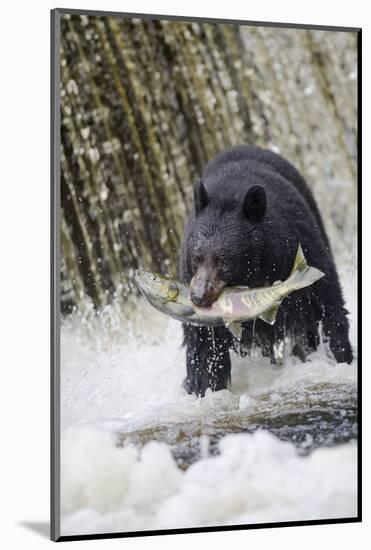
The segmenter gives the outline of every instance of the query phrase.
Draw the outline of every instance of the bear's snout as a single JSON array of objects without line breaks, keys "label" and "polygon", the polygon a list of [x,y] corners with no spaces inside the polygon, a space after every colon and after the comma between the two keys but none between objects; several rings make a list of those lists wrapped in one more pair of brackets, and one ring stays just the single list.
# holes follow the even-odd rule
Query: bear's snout
[{"label": "bear's snout", "polygon": [[209,307],[219,296],[224,288],[225,284],[217,275],[215,272],[204,267],[200,267],[192,279],[190,285],[190,296],[192,301],[196,306],[203,307]]}]

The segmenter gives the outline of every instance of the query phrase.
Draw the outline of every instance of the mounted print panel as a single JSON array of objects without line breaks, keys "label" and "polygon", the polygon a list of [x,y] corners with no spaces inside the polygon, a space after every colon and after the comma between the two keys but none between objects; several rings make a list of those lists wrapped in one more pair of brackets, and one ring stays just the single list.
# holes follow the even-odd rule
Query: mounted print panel
[{"label": "mounted print panel", "polygon": [[52,324],[52,539],[57,540],[353,521],[360,521],[360,468],[357,451],[359,357],[358,324],[358,208],[360,200],[358,125],[360,30],[69,10],[52,11],[52,209],[53,223]]}]

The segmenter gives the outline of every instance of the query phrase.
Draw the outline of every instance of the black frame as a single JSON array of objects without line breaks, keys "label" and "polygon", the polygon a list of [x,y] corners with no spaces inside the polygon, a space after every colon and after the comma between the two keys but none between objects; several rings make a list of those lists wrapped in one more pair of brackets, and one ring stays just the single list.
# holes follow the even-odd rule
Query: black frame
[{"label": "black frame", "polygon": [[[51,297],[51,421],[50,476],[51,482],[50,505],[50,537],[54,542],[81,540],[139,537],[146,536],[208,532],[231,531],[280,527],[356,523],[362,521],[362,346],[362,164],[362,28],[318,25],[312,24],[274,23],[270,22],[166,15],[116,12],[109,11],[56,8],[51,11],[51,140]],[[358,293],[357,300],[357,327],[358,363],[357,367],[358,387],[358,405],[357,418],[359,425],[359,433],[357,445],[357,516],[349,518],[324,519],[253,524],[138,531],[60,536],[60,352],[60,236],[59,232],[60,224],[60,100],[59,96],[60,82],[60,19],[63,14],[95,16],[111,16],[158,20],[163,19],[168,20],[213,23],[225,23],[252,26],[348,32],[357,33],[357,222],[357,257],[358,261],[357,272]]]}]

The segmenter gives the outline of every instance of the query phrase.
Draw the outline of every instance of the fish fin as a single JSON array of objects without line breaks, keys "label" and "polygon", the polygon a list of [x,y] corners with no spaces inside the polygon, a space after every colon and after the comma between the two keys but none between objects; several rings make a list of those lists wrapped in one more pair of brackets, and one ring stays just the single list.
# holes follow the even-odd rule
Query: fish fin
[{"label": "fish fin", "polygon": [[281,304],[281,301],[277,301],[274,305],[259,316],[260,319],[271,325],[275,323],[278,310]]},{"label": "fish fin", "polygon": [[287,281],[293,286],[292,290],[298,290],[305,287],[309,286],[326,275],[323,272],[316,268],[308,266],[307,262],[300,244],[299,243],[297,253],[295,259],[293,268]]},{"label": "fish fin", "polygon": [[275,286],[282,283],[282,281],[280,280],[278,280],[274,282],[272,286]]},{"label": "fish fin", "polygon": [[231,322],[225,321],[225,325],[230,331],[234,337],[238,340],[240,340],[242,336],[242,333],[243,329],[241,323],[234,321]]},{"label": "fish fin", "polygon": [[297,271],[305,271],[305,270],[308,266],[305,257],[300,243],[299,243],[292,270],[290,274],[290,276],[294,274]]}]

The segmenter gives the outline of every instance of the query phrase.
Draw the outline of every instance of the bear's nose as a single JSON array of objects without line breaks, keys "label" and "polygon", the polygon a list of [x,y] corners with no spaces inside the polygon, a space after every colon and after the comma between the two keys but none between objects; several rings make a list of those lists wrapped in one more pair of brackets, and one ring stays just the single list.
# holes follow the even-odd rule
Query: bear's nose
[{"label": "bear's nose", "polygon": [[201,289],[193,289],[195,290],[191,291],[190,297],[192,302],[197,306],[202,307],[210,307],[214,301],[217,297],[210,289],[205,290]]},{"label": "bear's nose", "polygon": [[209,305],[207,300],[205,300],[205,295],[200,295],[193,293],[191,293],[191,299],[193,303],[197,306],[202,307]]}]

